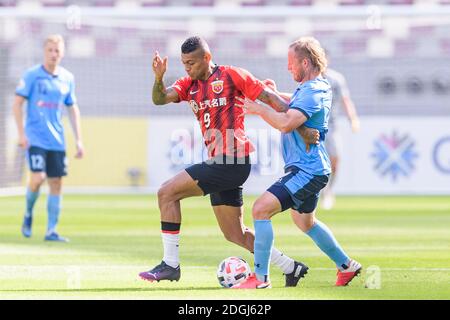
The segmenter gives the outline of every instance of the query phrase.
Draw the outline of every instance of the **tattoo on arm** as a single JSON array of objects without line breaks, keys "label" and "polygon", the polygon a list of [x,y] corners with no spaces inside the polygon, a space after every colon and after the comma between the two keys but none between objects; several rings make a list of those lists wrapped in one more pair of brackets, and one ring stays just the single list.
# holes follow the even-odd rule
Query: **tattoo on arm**
[{"label": "tattoo on arm", "polygon": [[285,112],[288,110],[288,106],[286,102],[284,100],[271,90],[264,89],[261,93],[257,98],[258,99],[263,102],[269,105],[275,110],[279,112]]},{"label": "tattoo on arm", "polygon": [[162,80],[155,80],[153,87],[152,96],[153,102],[157,105],[161,105],[166,103],[166,98],[167,94],[166,93],[166,89],[164,84]]}]

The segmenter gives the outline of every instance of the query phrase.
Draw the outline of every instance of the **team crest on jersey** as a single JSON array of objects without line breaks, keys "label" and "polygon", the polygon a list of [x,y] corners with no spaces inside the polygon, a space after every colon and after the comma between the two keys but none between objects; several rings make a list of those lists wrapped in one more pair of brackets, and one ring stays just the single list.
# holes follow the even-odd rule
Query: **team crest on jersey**
[{"label": "team crest on jersey", "polygon": [[59,87],[61,94],[66,95],[69,91],[70,89],[68,85],[64,83],[61,83],[59,86]]},{"label": "team crest on jersey", "polygon": [[217,80],[211,83],[213,93],[220,94],[223,90],[224,86],[223,85],[224,81],[220,80]]}]

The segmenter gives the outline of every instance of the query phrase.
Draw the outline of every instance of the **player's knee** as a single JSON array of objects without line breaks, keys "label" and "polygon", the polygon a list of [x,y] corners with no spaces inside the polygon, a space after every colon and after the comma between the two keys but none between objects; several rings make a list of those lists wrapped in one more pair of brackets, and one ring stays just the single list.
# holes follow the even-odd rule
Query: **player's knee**
[{"label": "player's knee", "polygon": [[297,225],[301,231],[305,233],[309,231],[312,227],[314,225],[307,223],[302,223]]},{"label": "player's knee", "polygon": [[164,185],[162,186],[158,189],[157,196],[159,201],[164,201],[167,197],[168,193],[167,189]]},{"label": "player's knee", "polygon": [[163,184],[159,189],[157,193],[159,203],[160,202],[169,202],[172,200],[173,196],[173,188],[170,187],[170,184]]},{"label": "player's knee", "polygon": [[48,182],[49,187],[51,195],[52,194],[60,194],[62,189],[62,183],[61,179],[49,179]]},{"label": "player's knee", "polygon": [[258,220],[266,220],[270,219],[270,213],[267,209],[267,205],[266,207],[262,202],[256,201],[253,206],[252,211],[252,213],[253,219]]},{"label": "player's knee", "polygon": [[305,220],[301,220],[300,223],[297,224],[298,226],[302,231],[306,233],[307,232],[313,227],[315,222],[314,219],[303,219]]},{"label": "player's knee", "polygon": [[30,180],[30,187],[34,192],[39,190],[40,186],[44,183],[45,179],[45,176],[43,175],[33,175]]}]

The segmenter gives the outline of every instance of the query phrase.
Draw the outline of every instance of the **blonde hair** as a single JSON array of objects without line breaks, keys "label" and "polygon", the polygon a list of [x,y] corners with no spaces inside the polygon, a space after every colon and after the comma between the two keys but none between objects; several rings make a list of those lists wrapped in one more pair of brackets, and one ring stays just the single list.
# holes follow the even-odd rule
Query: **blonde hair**
[{"label": "blonde hair", "polygon": [[312,37],[302,37],[292,43],[288,48],[293,49],[299,59],[303,59],[304,58],[308,59],[314,68],[321,73],[325,73],[328,64],[326,56],[325,51],[321,46],[318,40]]},{"label": "blonde hair", "polygon": [[47,36],[44,42],[44,46],[45,46],[49,43],[54,43],[59,44],[60,42],[63,46],[63,48],[65,44],[64,42],[64,38],[59,34],[53,34],[48,36]]}]

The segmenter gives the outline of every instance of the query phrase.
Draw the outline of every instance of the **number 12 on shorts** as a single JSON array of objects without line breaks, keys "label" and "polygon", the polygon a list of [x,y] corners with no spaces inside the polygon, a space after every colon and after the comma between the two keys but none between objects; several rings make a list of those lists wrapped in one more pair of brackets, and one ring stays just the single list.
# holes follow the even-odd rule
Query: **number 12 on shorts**
[{"label": "number 12 on shorts", "polygon": [[43,170],[44,168],[44,159],[42,155],[31,155],[31,169],[36,170]]}]

